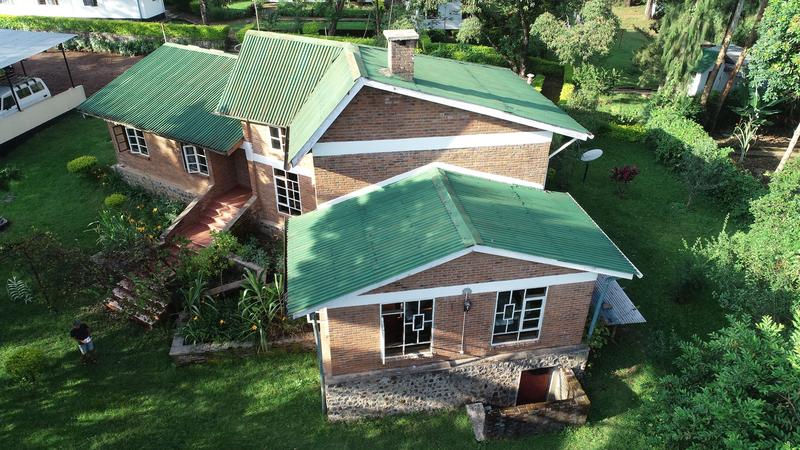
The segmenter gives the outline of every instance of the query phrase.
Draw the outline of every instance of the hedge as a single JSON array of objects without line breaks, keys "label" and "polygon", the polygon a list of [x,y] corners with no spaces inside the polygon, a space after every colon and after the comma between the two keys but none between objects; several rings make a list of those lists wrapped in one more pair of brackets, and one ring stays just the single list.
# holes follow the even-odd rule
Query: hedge
[{"label": "hedge", "polygon": [[499,53],[491,47],[485,46],[451,43],[438,43],[430,42],[425,45],[421,52],[428,55],[463,61],[497,66],[508,67],[507,63]]},{"label": "hedge", "polygon": [[[76,33],[86,32],[93,33],[106,33],[123,36],[163,39],[161,23],[117,20],[65,18],[29,16],[18,16],[0,15],[0,28],[37,31],[69,32]],[[229,25],[211,25],[213,26],[164,23],[163,28],[163,33],[169,38],[210,41],[223,41],[228,37]]]},{"label": "hedge", "polygon": [[658,160],[671,169],[685,174],[684,165],[688,157],[694,157],[703,162],[708,168],[707,172],[713,179],[707,181],[708,186],[713,186],[707,194],[731,210],[734,215],[739,216],[748,214],[749,201],[760,196],[765,192],[764,186],[747,171],[736,166],[729,156],[733,150],[729,148],[719,148],[716,142],[700,125],[676,111],[668,108],[650,111],[650,117],[645,124],[645,142],[652,145]]},{"label": "hedge", "polygon": [[[226,21],[239,19],[254,16],[252,2],[243,4],[245,6],[249,6],[249,8],[245,7],[237,3],[236,7],[226,6],[217,6],[209,4],[207,10],[207,16],[212,21]],[[189,10],[194,14],[200,16],[200,4],[199,0],[192,0],[189,4]]]}]

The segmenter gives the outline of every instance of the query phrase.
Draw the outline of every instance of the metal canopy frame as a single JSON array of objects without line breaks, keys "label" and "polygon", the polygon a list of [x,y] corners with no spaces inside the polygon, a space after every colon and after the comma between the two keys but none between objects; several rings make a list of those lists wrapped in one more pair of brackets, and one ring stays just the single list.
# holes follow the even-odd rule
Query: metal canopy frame
[{"label": "metal canopy frame", "polygon": [[[9,67],[18,62],[20,63],[24,75],[28,75],[23,61],[28,58],[51,48],[57,46],[62,54],[69,79],[71,87],[75,87],[74,81],[65,52],[63,43],[75,37],[73,34],[0,29],[0,68]],[[5,79],[11,91],[12,97],[19,111],[23,111],[8,72],[4,71]]]}]

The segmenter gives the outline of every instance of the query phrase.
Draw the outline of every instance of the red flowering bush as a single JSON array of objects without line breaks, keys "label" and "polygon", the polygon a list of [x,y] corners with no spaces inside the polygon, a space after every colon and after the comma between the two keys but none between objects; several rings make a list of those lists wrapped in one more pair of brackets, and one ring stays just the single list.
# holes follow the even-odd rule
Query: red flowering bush
[{"label": "red flowering bush", "polygon": [[626,165],[622,167],[615,167],[611,169],[610,179],[616,183],[617,188],[617,192],[620,197],[624,196],[628,184],[634,180],[639,173],[638,167]]}]

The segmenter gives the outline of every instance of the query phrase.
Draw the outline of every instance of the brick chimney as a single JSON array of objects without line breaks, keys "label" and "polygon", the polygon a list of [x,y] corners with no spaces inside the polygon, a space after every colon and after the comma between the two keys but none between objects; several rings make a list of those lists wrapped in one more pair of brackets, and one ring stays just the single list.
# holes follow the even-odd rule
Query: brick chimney
[{"label": "brick chimney", "polygon": [[414,53],[419,37],[415,30],[411,29],[405,30],[384,30],[383,33],[388,42],[388,69],[385,71],[388,76],[395,76],[407,80],[413,79],[414,69]]}]

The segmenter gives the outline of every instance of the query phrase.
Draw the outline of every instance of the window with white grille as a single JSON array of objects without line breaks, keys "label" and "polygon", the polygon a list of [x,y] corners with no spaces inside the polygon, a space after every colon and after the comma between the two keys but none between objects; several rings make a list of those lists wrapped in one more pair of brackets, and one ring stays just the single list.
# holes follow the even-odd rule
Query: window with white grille
[{"label": "window with white grille", "polygon": [[499,292],[497,297],[492,338],[492,344],[498,344],[539,339],[541,325],[546,298],[547,288],[534,288]]},{"label": "window with white grille", "polygon": [[269,142],[271,149],[282,153],[285,143],[285,138],[284,134],[283,129],[276,127],[269,126]]},{"label": "window with white grille", "polygon": [[205,150],[189,144],[185,144],[182,146],[183,152],[184,165],[187,172],[191,174],[198,174],[209,175],[209,172]]},{"label": "window with white grille", "polygon": [[273,168],[276,194],[277,206],[278,211],[285,214],[294,215],[301,215],[302,209],[300,193],[299,178],[297,174],[285,171],[277,168]]},{"label": "window with white grille", "polygon": [[434,300],[429,299],[381,305],[381,325],[383,358],[431,353]]},{"label": "window with white grille", "polygon": [[149,155],[149,151],[142,131],[134,128],[125,127],[125,131],[131,153],[136,154],[145,155],[145,156]]}]

